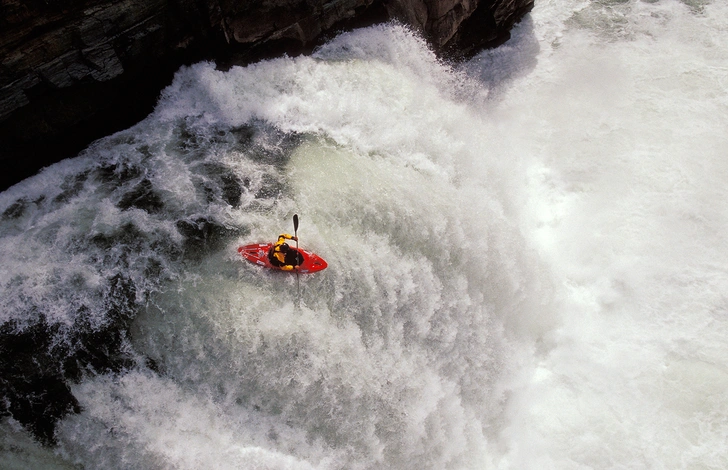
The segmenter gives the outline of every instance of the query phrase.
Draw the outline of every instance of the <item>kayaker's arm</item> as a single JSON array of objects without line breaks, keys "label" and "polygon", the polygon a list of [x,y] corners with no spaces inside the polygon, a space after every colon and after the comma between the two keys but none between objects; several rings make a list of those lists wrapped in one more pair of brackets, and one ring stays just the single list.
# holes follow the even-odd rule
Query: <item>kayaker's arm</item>
[{"label": "kayaker's arm", "polygon": [[298,240],[298,238],[289,234],[284,233],[279,235],[277,244],[279,244],[283,242],[288,239],[289,240],[299,241]]}]

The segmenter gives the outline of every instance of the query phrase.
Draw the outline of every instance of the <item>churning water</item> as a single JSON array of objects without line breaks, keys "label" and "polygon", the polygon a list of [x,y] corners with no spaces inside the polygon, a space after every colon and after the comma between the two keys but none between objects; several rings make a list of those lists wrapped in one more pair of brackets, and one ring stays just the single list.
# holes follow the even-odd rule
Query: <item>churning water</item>
[{"label": "churning water", "polygon": [[[4,418],[0,422],[3,468],[244,469],[724,469],[728,465],[728,7],[706,1],[540,1],[508,43],[455,68],[441,63],[418,37],[396,25],[378,26],[339,36],[309,57],[283,58],[220,72],[206,62],[180,70],[152,115],[135,126],[94,143],[79,157],[59,163],[0,194],[0,336]],[[328,259],[328,270],[302,278],[264,271],[239,259],[235,248],[292,231],[292,214],[300,214],[300,244]]]}]

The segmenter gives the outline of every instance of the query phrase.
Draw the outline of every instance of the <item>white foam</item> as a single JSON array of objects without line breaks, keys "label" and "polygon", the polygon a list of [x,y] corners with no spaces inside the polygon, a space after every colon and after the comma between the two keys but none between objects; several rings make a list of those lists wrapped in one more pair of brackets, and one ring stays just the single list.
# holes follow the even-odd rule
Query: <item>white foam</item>
[{"label": "white foam", "polygon": [[[504,135],[504,140],[532,157],[525,233],[530,233],[562,286],[557,292],[562,325],[546,335],[548,348],[535,359],[533,376],[513,398],[504,444],[509,450],[501,461],[503,468],[599,468],[617,466],[632,468],[725,467],[726,407],[717,390],[725,386],[728,375],[724,365],[728,352],[722,338],[728,328],[725,297],[728,267],[723,230],[728,224],[726,212],[715,203],[727,196],[723,183],[728,168],[723,157],[728,146],[723,129],[728,123],[725,61],[725,27],[714,28],[725,8],[711,5],[699,16],[674,1],[657,4],[629,2],[609,9],[589,4],[570,20],[564,34],[552,34],[553,42],[542,39],[542,51],[533,73],[508,90],[500,107],[514,129],[529,129],[530,138],[523,140],[521,132]],[[562,19],[552,16],[548,6],[534,12],[535,25],[553,31]]]},{"label": "white foam", "polygon": [[[274,450],[277,444],[290,445],[289,439],[294,441],[300,455],[302,448],[312,448],[305,441],[305,437],[279,423],[240,408],[235,409],[235,414],[228,414],[208,399],[187,393],[171,381],[147,374],[131,373],[117,379],[101,378],[87,382],[73,390],[84,410],[83,414],[66,419],[58,431],[60,438],[60,454],[72,462],[98,468],[137,468],[155,466],[166,468],[275,469],[304,469],[320,467]],[[310,452],[316,457],[315,445]]]}]

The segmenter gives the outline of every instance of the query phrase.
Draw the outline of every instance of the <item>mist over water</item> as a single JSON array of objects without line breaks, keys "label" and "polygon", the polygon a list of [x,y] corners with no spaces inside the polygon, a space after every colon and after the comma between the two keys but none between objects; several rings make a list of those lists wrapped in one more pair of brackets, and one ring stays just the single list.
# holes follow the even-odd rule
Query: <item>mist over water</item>
[{"label": "mist over water", "polygon": [[[414,469],[725,468],[728,464],[728,274],[726,186],[728,179],[728,10],[718,3],[676,1],[542,2],[515,30],[511,41],[456,68],[439,62],[423,41],[397,25],[376,26],[339,36],[310,57],[282,58],[222,72],[205,62],[180,70],[152,115],[134,127],[98,141],[77,158],[62,162],[0,194],[0,313],[3,354],[18,342],[29,346],[12,350],[17,364],[3,363],[4,408],[17,414],[0,420],[0,448],[9,468],[81,468]],[[243,263],[235,248],[292,231],[291,215],[300,214],[300,245],[326,258],[329,269],[299,279]],[[25,412],[44,385],[61,398],[46,407],[52,429]]]},{"label": "mist over water", "polygon": [[[727,405],[726,324],[728,281],[726,274],[726,181],[728,166],[725,161],[727,106],[726,29],[719,25],[726,8],[718,5],[683,5],[671,2],[583,3],[575,13],[561,16],[567,28],[564,34],[550,34],[553,17],[534,16],[534,32],[539,44],[538,65],[525,77],[518,68],[509,73],[515,78],[491,114],[503,133],[502,145],[530,158],[524,232],[554,274],[558,326],[543,333],[547,352],[535,360],[533,376],[512,402],[505,463],[514,468],[554,467],[719,468],[726,466]],[[520,138],[519,129],[530,129],[530,138]],[[506,51],[496,51],[491,54],[497,61]]]}]

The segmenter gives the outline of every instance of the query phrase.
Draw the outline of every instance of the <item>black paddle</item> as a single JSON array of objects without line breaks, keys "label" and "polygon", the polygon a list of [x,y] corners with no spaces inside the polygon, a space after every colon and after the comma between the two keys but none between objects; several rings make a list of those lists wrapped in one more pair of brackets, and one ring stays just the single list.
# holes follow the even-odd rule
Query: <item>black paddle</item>
[{"label": "black paddle", "polygon": [[293,217],[294,231],[294,236],[296,239],[296,265],[295,263],[297,286],[297,303],[300,308],[300,281],[298,268],[299,266],[299,259],[300,253],[298,250],[299,246],[297,234],[297,231],[299,223],[298,215],[294,213]]},{"label": "black paddle", "polygon": [[[299,223],[298,215],[296,214],[293,215],[294,233],[294,237],[298,238],[297,237],[297,231]],[[296,248],[298,251],[298,241],[296,238]]]}]

